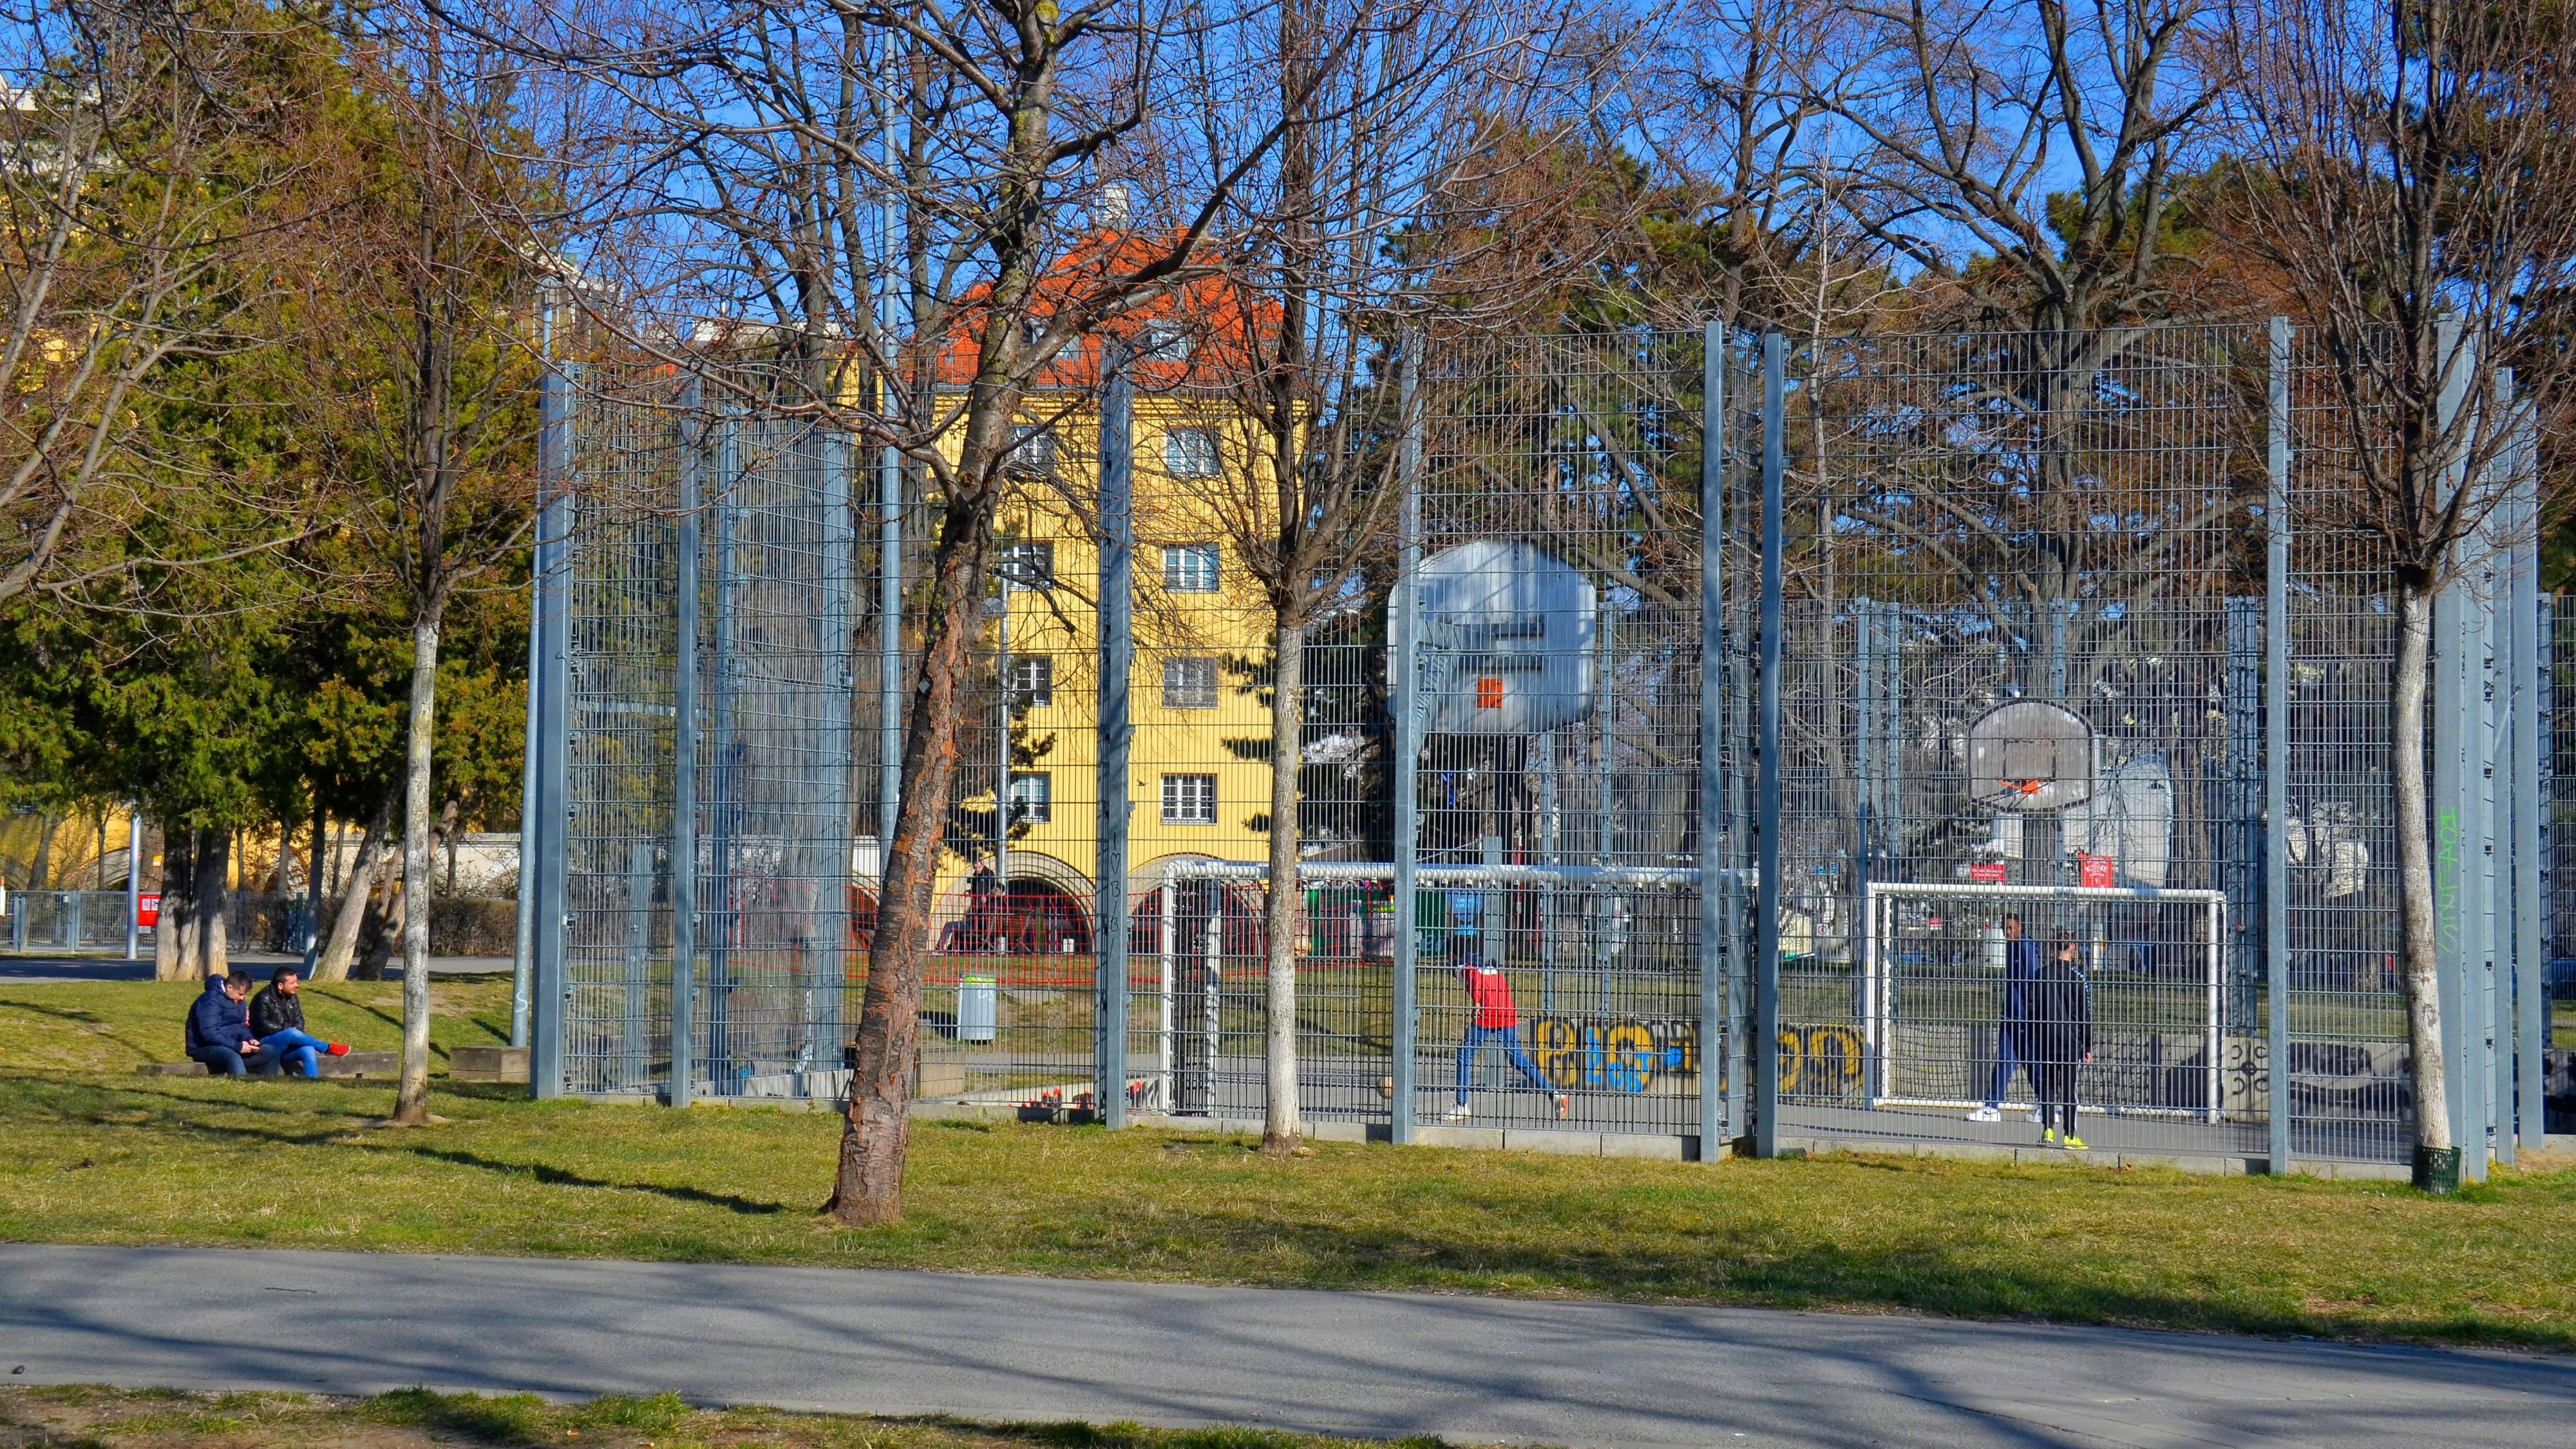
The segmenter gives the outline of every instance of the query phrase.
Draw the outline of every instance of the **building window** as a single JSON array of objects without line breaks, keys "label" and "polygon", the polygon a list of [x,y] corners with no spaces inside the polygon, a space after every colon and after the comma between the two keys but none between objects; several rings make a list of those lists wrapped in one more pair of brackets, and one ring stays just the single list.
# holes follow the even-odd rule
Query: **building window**
[{"label": "building window", "polygon": [[1178,327],[1166,325],[1149,325],[1142,329],[1139,339],[1140,356],[1147,360],[1174,362],[1186,361],[1189,355],[1189,340],[1187,334]]},{"label": "building window", "polygon": [[1164,440],[1165,471],[1173,477],[1202,478],[1218,476],[1219,454],[1215,431],[1205,428],[1177,428],[1166,432]]},{"label": "building window", "polygon": [[1009,777],[1009,824],[1045,824],[1051,821],[1051,775],[1044,772],[1015,772]]},{"label": "building window", "polygon": [[1162,552],[1164,586],[1169,593],[1215,593],[1220,587],[1219,545],[1212,543],[1163,546]]},{"label": "building window", "polygon": [[1164,824],[1211,825],[1216,824],[1216,776],[1212,774],[1166,774],[1161,777],[1161,819]]},{"label": "building window", "polygon": [[1054,583],[1052,541],[1019,541],[1006,544],[999,551],[997,571],[1006,588],[1048,590]]},{"label": "building window", "polygon": [[1163,706],[1168,709],[1194,710],[1215,708],[1218,702],[1219,676],[1219,661],[1209,656],[1166,659],[1163,671]]},{"label": "building window", "polygon": [[1056,438],[1046,425],[1034,423],[1014,424],[1012,443],[1005,457],[1005,470],[1015,475],[1033,477],[1053,476],[1056,466]]},{"label": "building window", "polygon": [[1009,701],[1013,708],[1044,708],[1051,705],[1052,683],[1052,657],[1044,654],[1013,655],[1010,661],[1008,679]]}]

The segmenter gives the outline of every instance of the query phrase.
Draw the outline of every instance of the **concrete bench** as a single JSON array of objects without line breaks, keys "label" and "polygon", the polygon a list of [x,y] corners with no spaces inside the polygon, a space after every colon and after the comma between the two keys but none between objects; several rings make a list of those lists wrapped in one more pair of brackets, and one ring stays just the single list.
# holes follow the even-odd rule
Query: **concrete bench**
[{"label": "concrete bench", "polygon": [[448,1077],[454,1082],[525,1083],[529,1078],[529,1049],[525,1047],[493,1046],[454,1047],[450,1053]]},{"label": "concrete bench", "polygon": [[[379,1078],[396,1076],[399,1072],[400,1055],[398,1051],[354,1051],[339,1057],[320,1057],[319,1070],[322,1078]],[[208,1068],[202,1063],[192,1060],[147,1063],[137,1068],[138,1074],[149,1076],[208,1076]]]}]

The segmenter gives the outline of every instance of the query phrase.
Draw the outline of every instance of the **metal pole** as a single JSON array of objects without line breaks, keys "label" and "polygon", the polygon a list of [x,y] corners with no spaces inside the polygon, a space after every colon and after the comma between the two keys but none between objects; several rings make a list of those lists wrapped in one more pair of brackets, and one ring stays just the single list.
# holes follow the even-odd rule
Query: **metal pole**
[{"label": "metal pole", "polygon": [[[1616,840],[1611,750],[1616,707],[1614,687],[1616,614],[1605,598],[1596,612],[1597,643],[1594,758],[1596,825],[1594,866],[1605,868],[1611,864]],[[1612,1010],[1611,980],[1617,956],[1619,896],[1594,892],[1591,909],[1596,926],[1594,946],[1600,952],[1594,997],[1602,1031],[1607,1031]]]},{"label": "metal pole", "polygon": [[675,608],[674,759],[670,855],[671,943],[669,1104],[676,1108],[690,1105],[694,1087],[695,969],[697,910],[697,756],[699,747],[698,678],[702,537],[699,517],[704,438],[699,381],[692,377],[683,390],[679,474]]},{"label": "metal pole", "polygon": [[2521,1147],[2538,1152],[2546,1147],[2544,1087],[2544,1025],[2547,955],[2542,938],[2542,894],[2546,877],[2541,836],[2541,707],[2544,676],[2538,560],[2537,456],[2532,413],[2526,408],[2516,416],[2513,449],[2513,579],[2509,593],[2513,642],[2513,905],[2515,914],[2512,977],[2514,983],[2517,1139]]},{"label": "metal pole", "polygon": [[[537,829],[533,807],[538,799],[539,743],[544,728],[538,682],[543,675],[544,639],[536,573],[532,571],[523,761],[522,796],[511,1009],[510,1045],[524,1049],[529,1043],[529,1023],[534,945]],[[308,966],[314,953],[308,949]]]},{"label": "metal pole", "polygon": [[1399,516],[1399,559],[1390,619],[1392,653],[1389,685],[1394,737],[1393,902],[1394,947],[1390,1039],[1390,1140],[1398,1145],[1413,1141],[1416,1055],[1416,978],[1419,942],[1416,872],[1419,837],[1418,788],[1419,722],[1419,577],[1422,547],[1420,480],[1423,442],[1419,390],[1419,355],[1424,340],[1418,331],[1405,336],[1400,359]]},{"label": "metal pole", "polygon": [[1131,716],[1130,682],[1133,660],[1132,602],[1134,545],[1131,386],[1116,355],[1107,353],[1097,452],[1100,460],[1099,633],[1096,902],[1093,937],[1099,1027],[1095,1097],[1102,1123],[1113,1130],[1127,1124],[1127,1060],[1129,1025],[1128,928]]},{"label": "metal pole", "polygon": [[995,813],[994,818],[993,858],[994,887],[997,897],[993,906],[996,921],[1006,923],[1009,894],[1008,797],[1010,775],[1009,608],[1012,585],[1007,567],[1002,573],[996,599],[987,602],[995,606],[998,728],[994,764]]},{"label": "metal pole", "polygon": [[[901,721],[904,705],[901,635],[903,558],[903,468],[898,450],[890,441],[881,448],[879,458],[879,744],[878,877],[881,897],[899,814],[903,744]],[[881,206],[883,284],[877,311],[883,357],[892,359],[897,332],[895,263],[900,247],[899,216],[891,198]],[[879,416],[890,419],[899,409],[897,374],[879,368]],[[888,109],[880,139],[887,176],[898,175],[893,111]]]},{"label": "metal pole", "polygon": [[[125,960],[132,961],[139,959],[139,886],[142,863],[141,858],[142,828],[138,805],[129,805],[129,863],[125,919],[126,933]],[[17,920],[23,925],[23,906]],[[308,871],[319,867],[308,862]],[[23,935],[19,943],[23,950]]]},{"label": "metal pole", "polygon": [[2268,1171],[2275,1176],[2289,1172],[2291,1161],[2291,1055],[2289,1021],[2292,962],[2288,923],[2287,779],[2289,766],[2288,591],[2290,524],[2288,515],[2290,326],[2286,318],[2271,318],[2269,335],[2264,702],[2264,958],[2267,976]]},{"label": "metal pole", "polygon": [[1777,1156],[1779,1130],[1778,990],[1781,785],[1780,675],[1782,656],[1782,592],[1785,447],[1784,390],[1785,338],[1772,332],[1763,338],[1763,442],[1757,814],[1757,931],[1754,1040],[1755,1061],[1754,1156]]},{"label": "metal pole", "polygon": [[847,1022],[849,909],[848,884],[853,862],[853,782],[857,763],[851,726],[856,667],[853,613],[857,568],[858,462],[848,433],[809,425],[805,433],[806,450],[819,468],[818,522],[821,546],[820,615],[815,625],[816,650],[822,657],[826,688],[819,702],[823,798],[817,801],[822,823],[808,870],[818,892],[831,898],[815,902],[815,949],[809,954],[810,1054],[818,1070],[831,1070],[848,1044]]},{"label": "metal pole", "polygon": [[711,1092],[730,1096],[744,1075],[733,1067],[731,1030],[733,981],[731,950],[739,919],[733,870],[739,838],[736,712],[733,707],[738,621],[742,602],[736,550],[741,475],[738,421],[728,416],[716,424],[713,573],[712,592],[715,612],[706,671],[711,696],[701,728],[712,741],[705,788],[709,834],[707,895],[714,907],[699,914],[706,930],[704,999],[706,1007],[708,1050],[705,1063]]},{"label": "metal pole", "polygon": [[1723,606],[1725,517],[1724,495],[1724,325],[1710,320],[1704,328],[1701,494],[1700,753],[1698,776],[1699,884],[1699,1157],[1702,1162],[1715,1162],[1729,1134],[1721,1066],[1726,1028],[1726,937],[1735,929],[1725,910],[1726,832],[1723,763],[1725,692]]},{"label": "metal pole", "polygon": [[522,853],[533,856],[535,877],[529,1032],[531,1095],[550,1099],[564,1094],[565,949],[568,926],[565,840],[569,805],[570,536],[575,520],[571,472],[571,427],[568,378],[552,347],[561,291],[550,287],[545,305],[545,368],[541,379],[539,510],[535,548],[535,626],[542,640],[536,710],[540,727],[532,747],[538,751],[534,808],[523,808]]}]

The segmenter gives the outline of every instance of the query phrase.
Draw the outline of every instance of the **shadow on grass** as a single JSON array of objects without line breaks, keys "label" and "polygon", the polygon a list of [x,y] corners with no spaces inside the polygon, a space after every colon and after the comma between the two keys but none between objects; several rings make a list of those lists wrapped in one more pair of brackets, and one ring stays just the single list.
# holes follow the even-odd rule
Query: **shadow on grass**
[{"label": "shadow on grass", "polygon": [[[85,1122],[91,1126],[147,1130],[275,1147],[337,1146],[392,1155],[406,1155],[496,1174],[529,1177],[545,1185],[642,1193],[752,1216],[782,1215],[798,1211],[785,1204],[679,1185],[614,1181],[539,1162],[514,1161],[397,1137],[354,1137],[351,1132],[379,1120],[374,1109],[332,1112],[341,1121],[309,1131],[286,1131],[253,1124],[204,1121],[189,1112],[189,1107],[280,1116],[292,1112],[320,1114],[314,1104],[280,1100],[262,1103],[212,1098],[166,1090],[62,1082],[46,1084],[73,1098],[107,1095],[111,1101],[59,1101],[49,1104],[56,1120]],[[34,1117],[22,1099],[0,1115],[26,1122]],[[20,1088],[35,1084],[29,1078],[0,1076],[0,1086]],[[107,1115],[122,1111],[147,1113],[140,1121]],[[305,1091],[331,1083],[301,1083]]]},{"label": "shadow on grass", "polygon": [[14,999],[0,999],[0,1007],[58,1019],[83,1025],[100,1026],[109,1024],[106,1019],[94,1013],[47,1006]]},{"label": "shadow on grass", "polygon": [[420,1144],[370,1139],[353,1145],[372,1151],[405,1154],[495,1173],[530,1177],[545,1185],[646,1193],[671,1200],[721,1208],[738,1214],[760,1216],[785,1214],[796,1211],[785,1204],[761,1201],[697,1188],[640,1182],[615,1182],[540,1163],[513,1162],[455,1149],[441,1149]]}]

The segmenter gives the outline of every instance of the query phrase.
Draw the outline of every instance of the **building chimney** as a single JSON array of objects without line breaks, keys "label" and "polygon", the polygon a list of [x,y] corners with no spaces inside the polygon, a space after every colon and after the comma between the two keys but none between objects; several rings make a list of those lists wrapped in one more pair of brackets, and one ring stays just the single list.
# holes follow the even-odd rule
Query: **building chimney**
[{"label": "building chimney", "polygon": [[1100,186],[1094,208],[1095,216],[1100,229],[1110,232],[1123,232],[1129,228],[1130,188],[1126,182],[1107,182]]}]

